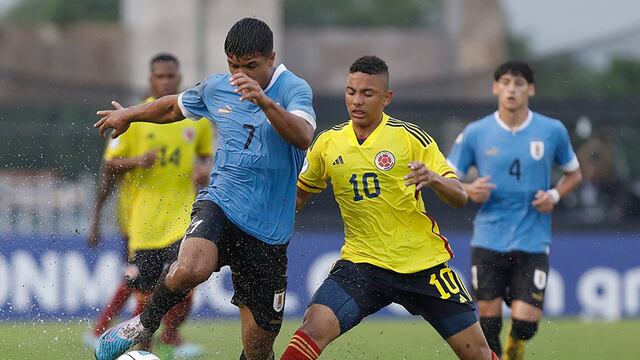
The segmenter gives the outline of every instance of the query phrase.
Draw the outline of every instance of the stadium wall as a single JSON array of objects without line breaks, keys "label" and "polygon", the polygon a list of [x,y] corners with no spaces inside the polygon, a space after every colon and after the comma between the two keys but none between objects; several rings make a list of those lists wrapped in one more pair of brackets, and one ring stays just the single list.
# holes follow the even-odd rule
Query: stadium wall
[{"label": "stadium wall", "polygon": [[[106,240],[105,245],[97,250],[87,248],[81,236],[41,235],[1,235],[0,240],[0,319],[26,321],[93,318],[106,303],[118,284],[123,270],[123,245],[114,237]],[[550,317],[568,316],[609,320],[640,316],[640,263],[636,260],[640,249],[640,236],[636,233],[586,233],[572,232],[556,234],[552,248],[551,260],[552,269],[549,274],[545,313]],[[301,316],[312,293],[323,280],[338,255],[343,236],[336,232],[302,232],[295,235],[289,249],[289,283],[286,308],[287,316]],[[228,302],[232,295],[230,271],[226,268],[199,287],[192,316],[196,318],[232,317],[237,315],[237,309]],[[456,256],[449,264],[468,282],[469,252],[469,233],[453,233],[449,237]],[[391,306],[381,312],[379,316],[394,317],[409,316],[401,307]],[[129,304],[129,312],[134,304]]]}]

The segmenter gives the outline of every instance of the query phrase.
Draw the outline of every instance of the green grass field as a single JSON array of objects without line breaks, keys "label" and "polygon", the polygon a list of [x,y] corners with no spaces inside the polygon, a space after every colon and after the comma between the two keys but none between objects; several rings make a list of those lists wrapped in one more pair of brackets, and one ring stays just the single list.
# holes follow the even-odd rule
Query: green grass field
[{"label": "green grass field", "polygon": [[[640,359],[640,320],[630,320],[611,323],[587,322],[566,319],[558,320],[544,320],[540,332],[527,347],[527,359]],[[332,344],[322,355],[321,359],[456,359],[445,342],[425,323],[417,319],[398,321],[373,319],[365,321],[353,330]],[[45,359],[49,360],[92,359],[92,352],[82,345],[81,336],[88,328],[86,322],[32,323],[0,323],[0,359]],[[200,359],[237,359],[240,352],[239,321],[190,321],[184,328],[185,337],[206,347],[208,353]],[[298,319],[288,319],[276,343],[276,353],[280,354],[298,324]]]}]

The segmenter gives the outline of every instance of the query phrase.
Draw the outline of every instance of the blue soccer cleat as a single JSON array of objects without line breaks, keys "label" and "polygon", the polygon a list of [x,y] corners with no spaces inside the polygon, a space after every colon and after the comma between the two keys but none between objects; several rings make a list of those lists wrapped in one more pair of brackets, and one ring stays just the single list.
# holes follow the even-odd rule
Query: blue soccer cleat
[{"label": "blue soccer cleat", "polygon": [[131,319],[122,323],[115,327],[109,329],[101,335],[97,342],[95,353],[96,360],[114,360],[124,353],[136,344],[151,337],[153,333],[141,324],[139,315]]}]

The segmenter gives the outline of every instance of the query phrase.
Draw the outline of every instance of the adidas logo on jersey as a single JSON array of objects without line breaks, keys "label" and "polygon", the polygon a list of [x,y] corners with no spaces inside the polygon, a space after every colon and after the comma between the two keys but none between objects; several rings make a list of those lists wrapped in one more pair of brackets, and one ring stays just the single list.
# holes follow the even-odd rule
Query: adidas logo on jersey
[{"label": "adidas logo on jersey", "polygon": [[344,164],[344,162],[342,156],[340,155],[333,163],[333,165],[339,165]]}]

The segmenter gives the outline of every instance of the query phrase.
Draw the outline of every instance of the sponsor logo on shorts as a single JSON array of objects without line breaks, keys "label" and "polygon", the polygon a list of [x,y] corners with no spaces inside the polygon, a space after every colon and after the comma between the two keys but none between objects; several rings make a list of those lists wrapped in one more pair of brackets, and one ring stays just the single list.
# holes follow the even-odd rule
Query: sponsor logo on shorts
[{"label": "sponsor logo on shorts", "polygon": [[275,292],[274,297],[273,304],[273,308],[276,312],[280,312],[283,310],[285,298],[285,290],[283,290]]}]

